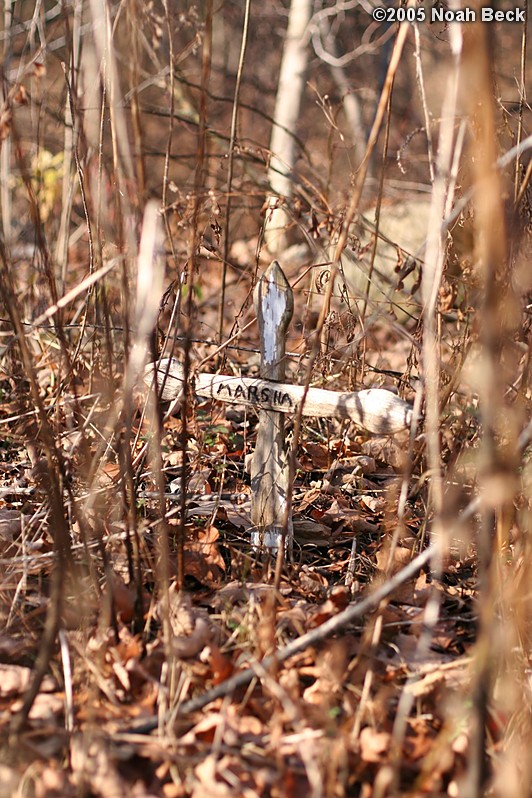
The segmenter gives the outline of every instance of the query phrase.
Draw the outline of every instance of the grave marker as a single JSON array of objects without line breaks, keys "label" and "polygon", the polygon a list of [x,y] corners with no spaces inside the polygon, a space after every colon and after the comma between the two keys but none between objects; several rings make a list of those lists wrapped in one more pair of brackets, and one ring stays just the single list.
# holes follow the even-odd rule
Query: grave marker
[{"label": "grave marker", "polygon": [[[284,437],[284,414],[278,409],[260,409],[256,447],[251,464],[251,485],[252,489],[251,518],[256,530],[252,534],[252,544],[276,550],[282,537],[284,521],[287,517],[287,541],[292,539],[292,525],[291,508],[287,508],[289,466]],[[293,292],[278,262],[274,260],[257,283],[254,294],[254,302],[259,330],[261,356],[260,377],[280,383],[285,378],[285,353],[287,329],[293,314]],[[290,395],[279,388],[273,390],[274,404],[285,405]]]},{"label": "grave marker", "polygon": [[[272,550],[278,549],[283,526],[288,488],[288,460],[284,442],[284,413],[298,413],[305,393],[304,387],[283,382],[286,334],[293,310],[292,291],[278,263],[274,260],[258,282],[254,296],[260,335],[261,357],[260,378],[238,377],[200,372],[195,374],[193,388],[197,396],[253,408],[259,412],[257,442],[251,469],[252,501],[252,520],[257,529],[252,538],[253,545],[263,545]],[[388,390],[377,388],[342,393],[310,387],[307,393],[302,411],[303,415],[313,417],[348,419],[370,432],[382,435],[395,433],[410,426],[413,414],[410,405]],[[157,365],[158,386],[162,386],[160,397],[163,401],[179,400],[183,392],[183,367],[177,359],[162,359]],[[154,363],[146,368],[145,381],[150,386],[153,381]],[[291,534],[291,517],[289,508],[289,534]]]}]

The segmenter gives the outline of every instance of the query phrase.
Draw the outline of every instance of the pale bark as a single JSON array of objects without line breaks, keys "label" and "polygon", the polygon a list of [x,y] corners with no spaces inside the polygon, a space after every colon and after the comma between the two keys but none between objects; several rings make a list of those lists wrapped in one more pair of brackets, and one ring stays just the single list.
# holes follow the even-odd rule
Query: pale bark
[{"label": "pale bark", "polygon": [[290,8],[289,19],[282,60],[274,114],[274,121],[270,144],[271,158],[268,176],[270,191],[264,226],[264,238],[266,246],[273,256],[277,256],[286,248],[287,242],[286,230],[289,223],[289,217],[284,202],[292,195],[292,173],[297,158],[295,138],[305,84],[305,75],[308,59],[308,47],[304,35],[312,14],[312,0],[292,0]]}]

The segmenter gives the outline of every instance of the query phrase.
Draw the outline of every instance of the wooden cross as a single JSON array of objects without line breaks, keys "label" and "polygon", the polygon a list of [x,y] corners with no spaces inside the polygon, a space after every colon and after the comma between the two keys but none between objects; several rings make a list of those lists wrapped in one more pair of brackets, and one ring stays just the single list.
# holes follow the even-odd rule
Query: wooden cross
[{"label": "wooden cross", "polygon": [[[194,374],[194,392],[200,397],[247,406],[259,411],[257,442],[251,466],[252,506],[251,517],[256,530],[251,540],[255,546],[262,545],[273,551],[279,548],[286,511],[289,471],[284,439],[284,414],[299,412],[304,395],[304,387],[285,383],[285,345],[287,328],[293,314],[293,293],[278,262],[274,260],[257,283],[254,299],[259,327],[261,355],[260,379],[203,373]],[[342,393],[310,387],[307,393],[302,411],[303,415],[313,417],[348,419],[370,432],[382,435],[394,433],[410,426],[413,414],[410,405],[388,390],[377,388]],[[177,359],[161,359],[157,365],[157,381],[162,401],[179,400],[183,393],[183,367]],[[146,368],[145,383],[152,385],[155,363]],[[291,536],[291,512],[288,508],[288,536]]]},{"label": "wooden cross", "polygon": [[[251,486],[252,490],[251,517],[255,530],[252,534],[253,546],[263,546],[277,551],[282,536],[285,519],[287,523],[287,540],[292,540],[292,513],[288,506],[289,466],[284,437],[284,414],[277,409],[260,409],[256,446],[251,465]],[[285,347],[287,330],[293,314],[293,292],[278,262],[274,260],[257,283],[254,294],[254,302],[259,329],[261,358],[260,377],[280,383],[285,377]]]}]

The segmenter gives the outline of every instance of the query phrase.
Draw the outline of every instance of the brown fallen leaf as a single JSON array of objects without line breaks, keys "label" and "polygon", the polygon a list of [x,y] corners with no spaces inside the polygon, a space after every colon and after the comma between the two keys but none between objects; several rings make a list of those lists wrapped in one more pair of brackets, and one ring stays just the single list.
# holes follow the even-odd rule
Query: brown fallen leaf
[{"label": "brown fallen leaf", "polygon": [[219,647],[212,643],[210,645],[210,664],[214,674],[213,681],[214,685],[222,683],[232,675],[234,668],[232,660],[229,657],[222,653]]},{"label": "brown fallen leaf", "polygon": [[377,534],[379,530],[379,526],[367,521],[360,512],[351,508],[348,503],[342,500],[335,499],[332,503],[330,508],[321,516],[321,521],[328,526],[334,527],[334,532],[336,533],[344,529],[357,533],[361,533],[366,532],[370,534]]},{"label": "brown fallen leaf", "polygon": [[[63,695],[56,693],[45,693],[41,692],[36,696],[29,713],[29,719],[35,721],[44,721],[48,722],[53,720],[63,713],[65,705]],[[17,713],[22,708],[23,704],[22,699],[18,699],[12,703],[10,708],[13,713]]]},{"label": "brown fallen leaf", "polygon": [[326,577],[322,574],[308,566],[304,565],[300,568],[299,579],[299,583],[305,594],[309,594],[314,596],[323,597],[328,587],[328,583]]},{"label": "brown fallen leaf", "polygon": [[330,618],[346,608],[349,601],[349,592],[345,586],[338,585],[333,588],[329,597],[311,616],[309,620],[309,628],[314,628],[320,625]]},{"label": "brown fallen leaf", "polygon": [[385,761],[386,755],[389,749],[391,741],[391,735],[387,732],[379,732],[369,726],[362,728],[359,738],[360,754],[362,760],[369,763],[379,763]]},{"label": "brown fallen leaf", "polygon": [[84,792],[88,791],[102,798],[119,798],[130,793],[127,784],[120,775],[116,764],[104,739],[82,735],[75,735],[71,742],[70,750],[71,754],[71,765],[75,784]]},{"label": "brown fallen leaf", "polygon": [[[29,685],[32,672],[30,668],[24,666],[0,664],[0,697],[4,697],[17,695],[25,691]],[[41,685],[41,692],[52,692],[58,688],[55,682],[50,676],[45,676]]]},{"label": "brown fallen leaf", "polygon": [[403,568],[413,558],[413,554],[410,549],[400,546],[395,546],[392,553],[389,547],[385,546],[377,552],[376,557],[377,569],[388,576],[392,576]]},{"label": "brown fallen leaf", "polygon": [[0,510],[0,554],[5,557],[14,553],[15,549],[14,545],[20,536],[23,528],[29,521],[30,517],[22,514],[18,511],[2,507]]},{"label": "brown fallen leaf", "polygon": [[130,623],[134,617],[135,613],[135,607],[137,596],[137,592],[133,587],[126,585],[122,577],[113,571],[110,571],[107,576],[107,585],[111,592],[114,610],[118,618],[124,623]]},{"label": "brown fallen leaf", "polygon": [[[177,656],[185,659],[196,656],[210,641],[213,634],[207,613],[193,606],[190,596],[178,590],[175,583],[169,589],[169,605],[168,610],[170,622],[174,636],[171,642],[173,652]],[[157,615],[162,616],[166,608],[160,602],[157,609]]]}]

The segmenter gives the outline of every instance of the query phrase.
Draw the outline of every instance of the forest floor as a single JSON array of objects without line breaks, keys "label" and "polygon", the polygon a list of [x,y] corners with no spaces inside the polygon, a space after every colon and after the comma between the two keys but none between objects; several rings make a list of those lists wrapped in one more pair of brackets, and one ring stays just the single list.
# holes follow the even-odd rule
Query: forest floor
[{"label": "forest floor", "polygon": [[[161,445],[170,560],[160,563],[160,506],[157,481],[145,457],[144,443],[152,432],[142,413],[144,392],[137,391],[132,430],[136,507],[135,527],[124,514],[127,491],[115,449],[90,483],[86,455],[79,444],[80,420],[93,453],[106,424],[114,399],[79,385],[76,400],[63,394],[57,408],[55,434],[61,444],[66,466],[71,561],[65,565],[59,637],[49,652],[49,667],[21,731],[11,730],[31,680],[53,594],[54,530],[50,527],[47,467],[30,443],[35,424],[30,413],[20,416],[16,381],[5,374],[1,415],[4,425],[0,519],[3,630],[0,635],[0,724],[2,731],[0,795],[262,796],[337,795],[459,795],[471,742],[468,699],[478,611],[475,546],[464,524],[454,537],[444,536],[445,561],[431,560],[360,617],[282,662],[260,661],[375,593],[426,547],[431,527],[420,465],[405,470],[407,462],[422,463],[423,438],[416,441],[410,461],[408,431],[388,437],[373,436],[345,422],[322,419],[306,421],[299,442],[293,503],[294,545],[276,589],[273,578],[274,563],[250,548],[250,481],[244,464],[255,444],[258,415],[241,406],[198,401],[187,418],[188,489],[184,549],[184,592],[175,591],[181,528],[182,419],[177,411],[165,419]],[[374,328],[375,351],[364,355],[386,373],[406,373],[404,337]],[[188,703],[250,668],[254,678],[195,709]],[[245,348],[226,359],[225,369],[255,374],[257,358]],[[57,383],[56,364],[39,363],[37,373],[52,401]],[[496,758],[502,720],[495,705],[490,711],[490,753]],[[169,611],[162,609],[159,585],[166,566],[170,586]],[[406,483],[409,496],[400,522],[397,513],[400,491]],[[464,508],[471,498],[464,487]]]},{"label": "forest floor", "polygon": [[[470,198],[481,153],[474,137],[484,130],[460,109],[444,138],[446,86],[453,67],[449,26],[422,26],[409,32],[358,210],[349,234],[316,359],[315,332],[331,275],[331,242],[341,229],[360,168],[335,70],[317,54],[323,30],[316,29],[298,130],[293,195],[286,199],[291,247],[279,259],[294,293],[295,313],[287,338],[287,381],[338,391],[384,386],[422,409],[415,428],[384,437],[335,419],[304,419],[296,445],[292,547],[276,572],[276,559],[252,548],[250,458],[257,440],[258,414],[242,406],[191,398],[185,411],[151,403],[145,386],[125,379],[136,341],[135,303],[150,295],[157,305],[149,358],[168,351],[208,371],[253,377],[259,372],[259,344],[252,298],[257,279],[269,263],[262,239],[272,123],[289,2],[255,5],[238,108],[234,98],[243,3],[226,0],[216,8],[212,34],[195,4],[135,3],[109,4],[109,19],[91,17],[99,3],[7,4],[21,14],[7,34],[0,119],[0,303],[0,798],[396,798],[526,798],[529,794],[532,717],[530,551],[532,515],[531,401],[532,195],[529,147],[495,170],[503,188],[490,196],[500,230],[508,220],[508,279],[483,283],[482,243],[491,228]],[[374,25],[365,4],[338,3],[329,24],[368,135],[389,65],[395,28]],[[529,135],[532,115],[524,89],[532,68],[526,57],[526,25],[494,26],[493,95],[488,97],[501,155]],[[446,256],[430,331],[419,292],[430,201],[441,181],[435,159],[446,147],[453,155],[455,216],[442,237]],[[134,294],[144,207],[154,197],[164,213],[164,287]],[[489,297],[501,338],[485,325]],[[287,417],[286,440],[294,444],[294,418]],[[235,141],[230,141],[233,108],[238,121]],[[106,24],[112,48],[98,39]],[[82,58],[74,70],[76,35]],[[473,84],[461,78],[464,96]]]}]

